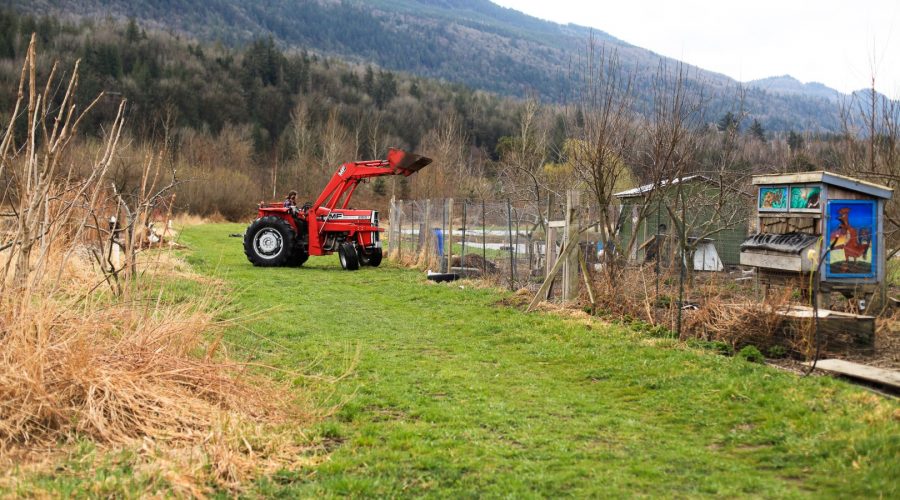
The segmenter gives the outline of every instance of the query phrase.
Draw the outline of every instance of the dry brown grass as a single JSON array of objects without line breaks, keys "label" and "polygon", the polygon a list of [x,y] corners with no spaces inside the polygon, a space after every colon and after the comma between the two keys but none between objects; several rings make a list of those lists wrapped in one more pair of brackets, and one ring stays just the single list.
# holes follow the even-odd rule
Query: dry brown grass
[{"label": "dry brown grass", "polygon": [[[748,290],[728,286],[720,275],[713,275],[708,279],[695,281],[693,286],[686,285],[683,304],[691,306],[682,310],[681,341],[692,338],[727,343],[736,349],[749,344],[765,349],[775,344],[787,342],[795,352],[806,352],[808,348],[807,336],[801,332],[790,339],[781,338],[784,318],[777,312],[791,304],[792,289],[782,290],[765,301],[755,300]],[[598,310],[613,318],[633,319],[675,331],[678,318],[678,274],[663,272],[659,278],[659,296],[656,295],[657,276],[652,266],[622,268],[611,280],[602,275],[594,284]]]},{"label": "dry brown grass", "polygon": [[[749,300],[738,301],[726,300],[713,296],[706,297],[699,309],[685,314],[682,337],[724,342],[737,349],[746,345],[753,345],[763,350],[787,340],[779,337],[784,323],[784,315],[777,314],[789,304],[789,293],[785,293],[765,303]],[[806,348],[798,343],[795,347],[796,352],[805,352]]]},{"label": "dry brown grass", "polygon": [[[253,367],[227,359],[222,353],[221,324],[214,320],[213,296],[181,305],[169,304],[150,293],[131,293],[132,299],[111,298],[108,294],[77,294],[102,277],[90,271],[90,262],[75,258],[67,267],[77,271],[59,292],[33,294],[26,300],[0,298],[0,462],[8,465],[38,458],[47,450],[86,438],[111,449],[148,447],[141,466],[178,479],[189,495],[206,483],[234,489],[252,476],[289,464],[297,466],[298,453],[306,444],[296,438],[285,437],[331,411],[288,396],[289,392]],[[146,258],[154,279],[169,279],[173,268],[184,265],[167,252]],[[190,275],[185,266],[176,272],[182,280]],[[315,453],[299,461],[317,460]]]}]

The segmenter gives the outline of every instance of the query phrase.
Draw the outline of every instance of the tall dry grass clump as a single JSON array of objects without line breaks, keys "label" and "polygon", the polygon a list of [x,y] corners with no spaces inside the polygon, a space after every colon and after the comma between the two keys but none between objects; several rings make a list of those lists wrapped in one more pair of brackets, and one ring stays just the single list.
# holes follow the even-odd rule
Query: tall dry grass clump
[{"label": "tall dry grass clump", "polygon": [[695,339],[723,342],[735,348],[752,345],[765,349],[774,345],[788,344],[795,352],[804,353],[808,351],[809,328],[805,324],[796,332],[786,332],[783,312],[791,306],[792,289],[785,289],[779,294],[774,294],[765,301],[754,300],[752,291],[727,286],[714,278],[704,283],[685,288],[683,302],[679,303],[679,275],[669,267],[662,269],[658,277],[654,266],[628,266],[616,270],[611,279],[602,279],[594,283],[596,306],[599,312],[614,318],[623,318],[661,327],[674,334],[681,309],[681,340]]},{"label": "tall dry grass clump", "polygon": [[[147,446],[148,440],[161,446],[168,458],[151,463],[173,463],[161,474],[183,493],[197,496],[210,484],[236,488],[250,475],[297,460],[300,443],[279,430],[288,420],[294,428],[324,412],[304,404],[267,378],[257,379],[253,367],[226,359],[212,304],[219,296],[175,305],[165,298],[163,282],[173,257],[140,255],[141,247],[135,243],[173,184],[162,179],[155,156],[145,160],[138,188],[129,195],[108,181],[124,126],[124,100],[89,165],[73,161],[68,149],[78,137],[78,123],[104,95],[80,111],[75,103],[78,80],[77,64],[61,95],[54,95],[56,68],[42,87],[37,84],[35,46],[32,38],[21,75],[17,101],[0,143],[0,181],[3,187],[0,241],[0,461],[5,467],[28,456],[84,439],[109,447]],[[110,248],[121,247],[118,259],[112,259]],[[115,225],[107,224],[110,214],[119,218]]]},{"label": "tall dry grass clump", "polygon": [[789,308],[789,295],[780,295],[766,302],[747,300],[724,300],[719,297],[707,297],[698,310],[685,315],[683,328],[684,336],[706,340],[724,342],[735,348],[752,345],[762,349],[767,349],[786,340],[780,338],[785,319],[779,312]]}]

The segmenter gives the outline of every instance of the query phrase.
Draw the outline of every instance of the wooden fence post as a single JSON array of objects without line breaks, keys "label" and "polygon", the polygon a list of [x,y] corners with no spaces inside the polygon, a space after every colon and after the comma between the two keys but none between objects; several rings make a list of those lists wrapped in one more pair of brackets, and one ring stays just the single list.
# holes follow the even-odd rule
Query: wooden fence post
[{"label": "wooden fence post", "polygon": [[[570,252],[565,260],[563,270],[563,300],[568,301],[577,298],[579,290],[579,282],[578,277],[579,271],[578,252]],[[566,228],[564,234],[565,241],[564,245],[568,247],[572,245],[578,245],[579,233],[579,221],[576,213],[579,202],[579,192],[575,190],[569,190],[567,193]]]},{"label": "wooden fence post", "polygon": [[431,255],[433,251],[432,244],[433,235],[430,226],[431,206],[432,204],[429,198],[426,203],[423,222],[420,226],[420,233],[424,232],[423,236],[420,235],[420,241],[423,241],[423,245],[419,252],[418,265],[428,267],[431,263]]},{"label": "wooden fence post", "polygon": [[482,269],[483,272],[487,272],[486,263],[487,262],[486,255],[486,226],[487,222],[486,217],[486,205],[484,199],[481,200],[482,215]]},{"label": "wooden fence post", "polygon": [[[467,201],[464,199],[462,207],[462,229],[461,240],[460,267],[465,268],[466,266],[465,260],[466,258],[466,241],[467,219]],[[465,275],[465,271],[463,271],[464,276]]]},{"label": "wooden fence post", "polygon": [[388,258],[395,258],[397,250],[396,239],[396,230],[398,215],[396,208],[396,199],[391,196],[389,208],[389,223],[387,235],[387,243],[388,250],[387,254]]},{"label": "wooden fence post", "polygon": [[546,233],[545,256],[545,278],[549,276],[552,268],[556,261],[557,257],[556,241],[557,235],[557,228],[548,221]]},{"label": "wooden fence post", "polygon": [[453,210],[454,202],[452,198],[450,198],[446,201],[447,221],[447,234],[444,235],[445,239],[445,250],[444,254],[447,260],[447,267],[446,272],[450,272],[450,268],[452,264],[453,246]]},{"label": "wooden fence post", "polygon": [[510,268],[510,290],[515,290],[515,265],[512,232],[512,214],[511,203],[509,199],[507,199],[507,213],[508,233]]}]

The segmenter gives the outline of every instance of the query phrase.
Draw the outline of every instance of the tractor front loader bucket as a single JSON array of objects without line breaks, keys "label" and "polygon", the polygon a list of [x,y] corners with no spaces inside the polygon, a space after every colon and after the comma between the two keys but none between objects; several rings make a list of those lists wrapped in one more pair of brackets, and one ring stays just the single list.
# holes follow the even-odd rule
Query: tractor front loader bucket
[{"label": "tractor front loader bucket", "polygon": [[387,159],[389,164],[396,172],[408,177],[419,170],[432,163],[432,159],[419,155],[413,153],[409,153],[398,149],[390,149]]}]

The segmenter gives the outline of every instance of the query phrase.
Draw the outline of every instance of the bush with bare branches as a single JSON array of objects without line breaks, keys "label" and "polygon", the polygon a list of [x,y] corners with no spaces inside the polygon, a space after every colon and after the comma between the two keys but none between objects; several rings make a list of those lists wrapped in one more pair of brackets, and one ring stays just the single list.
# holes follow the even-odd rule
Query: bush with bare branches
[{"label": "bush with bare branches", "polygon": [[[145,253],[140,234],[164,204],[175,182],[163,166],[162,155],[145,156],[134,189],[125,191],[111,181],[110,167],[115,161],[124,123],[125,101],[89,166],[73,160],[70,148],[78,138],[78,123],[92,108],[79,111],[74,104],[78,80],[77,64],[63,96],[53,96],[55,70],[41,89],[35,73],[35,42],[31,41],[20,81],[18,99],[0,145],[0,177],[6,186],[1,205],[9,206],[7,231],[0,235],[0,463],[8,464],[83,439],[114,447],[145,448],[152,442],[153,453],[142,455],[139,466],[162,470],[164,462],[174,464],[161,473],[169,477],[177,468],[180,479],[171,483],[181,494],[200,495],[210,485],[237,489],[244,479],[295,462],[304,443],[283,430],[289,421],[292,429],[330,411],[316,408],[243,363],[229,360],[222,351],[221,323],[213,320],[220,297],[198,298],[178,306],[163,299],[167,275],[176,259],[166,252]],[[122,261],[113,264],[106,250],[113,239],[125,249]],[[122,223],[117,227],[105,223],[113,213]],[[27,124],[25,137],[15,135],[21,121]],[[188,466],[199,458],[202,468]]]}]

